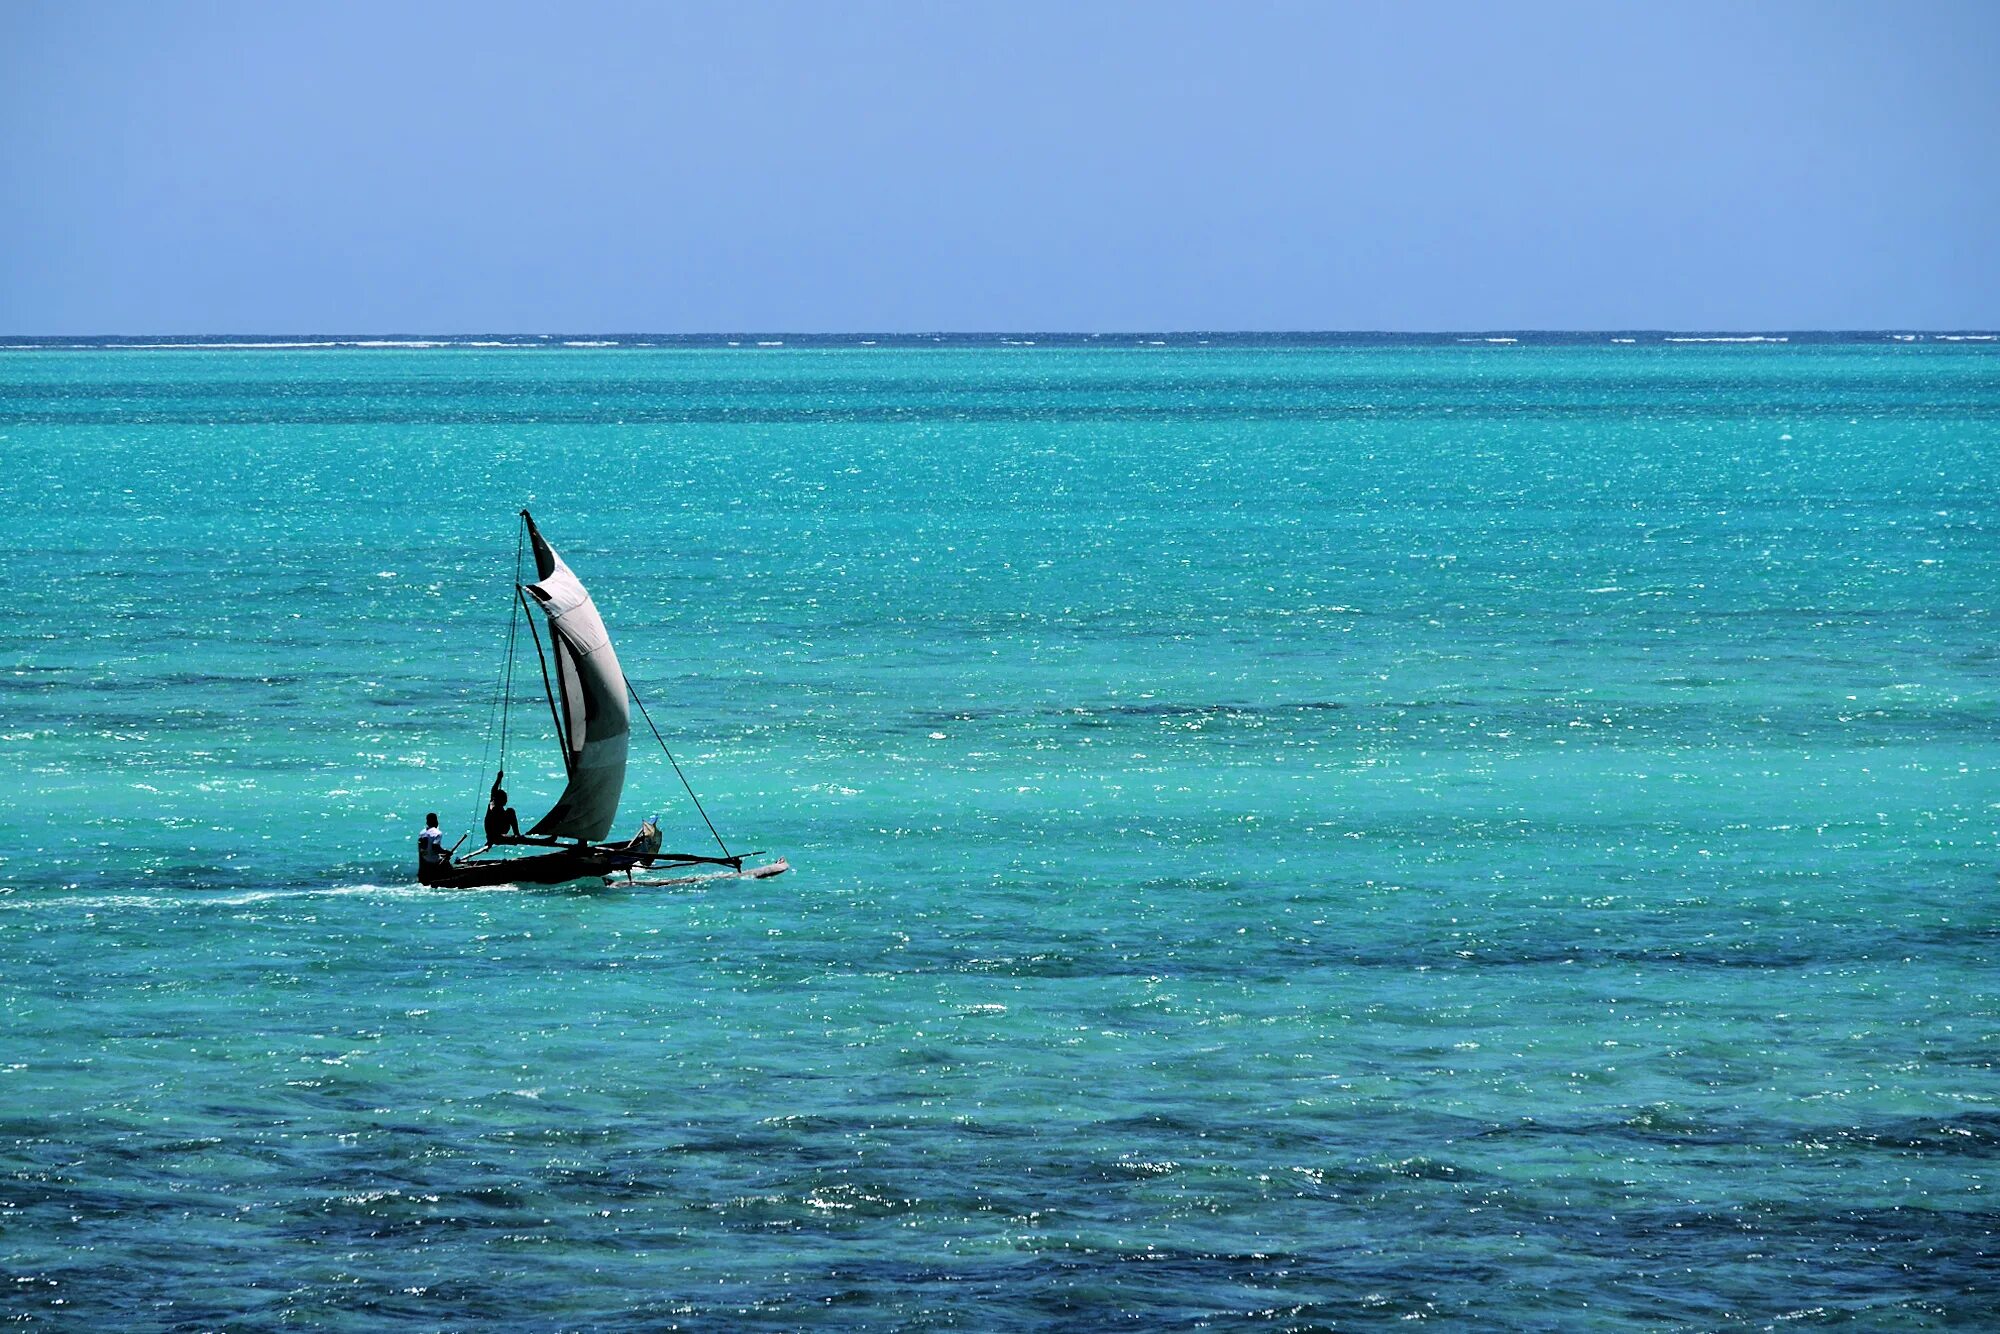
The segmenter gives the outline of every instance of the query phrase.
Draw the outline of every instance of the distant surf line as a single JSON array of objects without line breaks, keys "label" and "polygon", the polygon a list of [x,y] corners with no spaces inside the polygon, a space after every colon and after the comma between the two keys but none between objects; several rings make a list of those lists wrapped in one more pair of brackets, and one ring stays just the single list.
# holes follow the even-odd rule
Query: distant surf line
[{"label": "distant surf line", "polygon": [[1631,330],[1573,331],[1543,330],[1452,331],[1411,333],[1380,331],[1183,331],[1076,332],[1046,331],[896,333],[870,332],[805,333],[773,332],[641,334],[637,333],[277,335],[15,335],[0,343],[0,351],[605,351],[678,348],[759,351],[950,348],[1188,350],[1435,347],[1504,349],[1522,347],[1740,345],[1753,346],[1912,343],[2000,344],[2000,332],[1975,330],[1777,330],[1771,331]]}]

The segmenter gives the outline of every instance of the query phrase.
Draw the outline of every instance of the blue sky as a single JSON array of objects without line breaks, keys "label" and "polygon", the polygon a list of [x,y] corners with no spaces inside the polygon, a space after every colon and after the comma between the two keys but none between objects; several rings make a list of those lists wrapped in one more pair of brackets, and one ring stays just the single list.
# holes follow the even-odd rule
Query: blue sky
[{"label": "blue sky", "polygon": [[2000,319],[2000,3],[1024,4],[62,3],[0,2],[0,333],[1004,330],[1986,327]]}]

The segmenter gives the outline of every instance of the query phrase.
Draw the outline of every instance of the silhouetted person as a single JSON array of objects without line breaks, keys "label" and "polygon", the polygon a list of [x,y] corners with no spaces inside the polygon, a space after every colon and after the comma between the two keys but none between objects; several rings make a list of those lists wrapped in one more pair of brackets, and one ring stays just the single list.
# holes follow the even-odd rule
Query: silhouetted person
[{"label": "silhouetted person", "polygon": [[484,831],[488,843],[493,844],[521,838],[522,833],[516,812],[507,805],[507,794],[500,784],[505,775],[503,770],[498,772],[490,793],[489,805],[484,818]]}]

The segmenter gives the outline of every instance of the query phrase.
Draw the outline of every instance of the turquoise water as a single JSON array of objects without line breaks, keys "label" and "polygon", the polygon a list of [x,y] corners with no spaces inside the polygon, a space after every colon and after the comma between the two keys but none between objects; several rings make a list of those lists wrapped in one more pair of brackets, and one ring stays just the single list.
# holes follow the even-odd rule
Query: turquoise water
[{"label": "turquoise water", "polygon": [[[1890,345],[0,351],[0,476],[9,614],[0,624],[0,1251],[6,1314],[80,1328],[1294,1328],[1421,1318],[1547,1329],[1981,1323],[1999,1303],[2000,727],[2000,351]],[[408,883],[424,810],[458,836],[480,809],[522,504],[594,590],[627,667],[732,847],[789,856],[792,875],[671,890],[426,892]],[[537,680],[519,695],[508,785],[529,818],[561,787]],[[670,841],[699,852],[703,833],[668,769],[639,750],[619,827],[664,810]]]}]

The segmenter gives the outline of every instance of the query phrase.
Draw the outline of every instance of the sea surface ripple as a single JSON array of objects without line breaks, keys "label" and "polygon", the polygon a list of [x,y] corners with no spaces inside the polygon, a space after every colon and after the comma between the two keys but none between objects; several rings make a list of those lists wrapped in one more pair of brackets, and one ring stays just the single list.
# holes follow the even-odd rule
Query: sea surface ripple
[{"label": "sea surface ripple", "polygon": [[[1423,1320],[1528,1328],[1976,1327],[2000,1308],[2000,908],[2000,349],[1984,344],[1464,345],[45,349],[0,351],[0,479],[9,605],[0,644],[0,1314],[72,1329],[1319,1328]],[[792,875],[680,887],[428,892],[408,882],[423,812],[469,829],[498,759],[491,734],[524,504],[596,594],[627,670],[731,845],[789,856]],[[507,782],[528,817],[561,787],[545,702],[531,673],[514,698]],[[707,837],[668,769],[639,749],[619,826],[655,811],[691,852]]]}]

